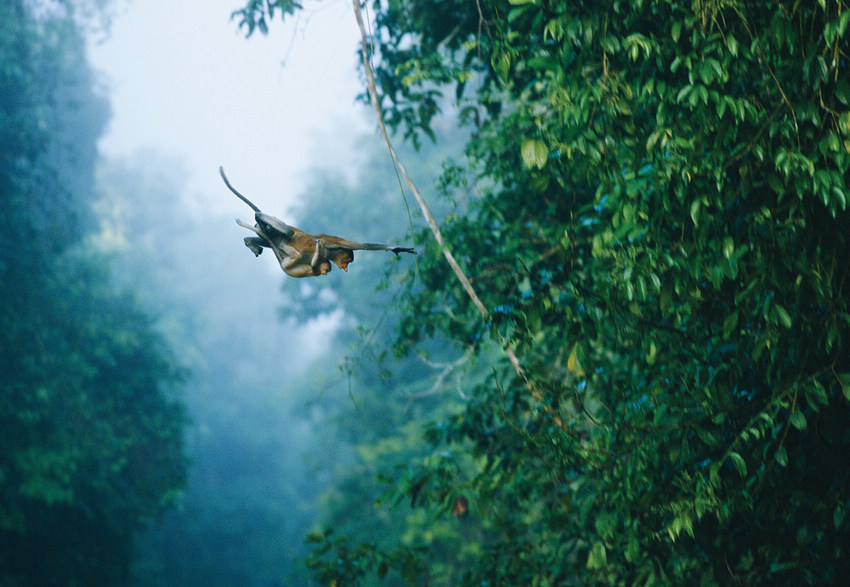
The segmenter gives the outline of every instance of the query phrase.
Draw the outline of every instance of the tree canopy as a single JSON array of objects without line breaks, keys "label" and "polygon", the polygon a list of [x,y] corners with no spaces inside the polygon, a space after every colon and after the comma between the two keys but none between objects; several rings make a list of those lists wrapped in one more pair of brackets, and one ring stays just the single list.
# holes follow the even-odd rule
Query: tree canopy
[{"label": "tree canopy", "polygon": [[[463,583],[664,582],[833,583],[847,570],[850,367],[847,281],[850,264],[847,200],[850,159],[850,89],[848,59],[850,13],[842,2],[632,1],[394,1],[372,2],[374,67],[386,121],[412,140],[429,135],[441,110],[454,99],[459,118],[472,132],[464,158],[448,162],[440,187],[447,196],[470,201],[468,213],[447,216],[441,231],[490,313],[486,319],[474,308],[425,231],[426,254],[418,263],[419,288],[411,285],[398,330],[398,345],[411,350],[435,333],[475,350],[486,337],[515,349],[524,370],[521,378],[505,361],[470,390],[460,413],[434,421],[426,438],[435,453],[395,487],[417,504],[448,515],[459,493],[470,506],[451,551],[438,551],[421,535],[403,541],[411,550],[328,537],[316,558],[320,577],[344,579],[405,567],[408,577],[439,576]],[[275,13],[252,1],[240,15],[264,29]],[[267,2],[285,15],[298,7],[296,2]]]}]

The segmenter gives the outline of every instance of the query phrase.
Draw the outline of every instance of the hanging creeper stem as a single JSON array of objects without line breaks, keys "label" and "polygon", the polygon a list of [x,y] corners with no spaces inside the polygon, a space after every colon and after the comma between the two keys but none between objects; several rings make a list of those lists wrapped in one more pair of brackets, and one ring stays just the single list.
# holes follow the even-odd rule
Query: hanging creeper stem
[{"label": "hanging creeper stem", "polygon": [[[363,64],[366,75],[368,91],[371,103],[375,111],[379,128],[393,162],[413,194],[424,216],[429,227],[454,273],[474,305],[479,311],[485,321],[489,320],[489,312],[478,296],[469,280],[446,245],[441,232],[422,195],[413,182],[392,146],[384,121],[380,105],[374,73],[372,69],[369,56],[368,37],[363,19],[359,0],[353,0],[353,5],[356,18],[361,34]],[[525,382],[533,397],[539,401],[543,398],[527,378],[521,365],[508,341],[502,338],[503,349],[515,371]]]}]

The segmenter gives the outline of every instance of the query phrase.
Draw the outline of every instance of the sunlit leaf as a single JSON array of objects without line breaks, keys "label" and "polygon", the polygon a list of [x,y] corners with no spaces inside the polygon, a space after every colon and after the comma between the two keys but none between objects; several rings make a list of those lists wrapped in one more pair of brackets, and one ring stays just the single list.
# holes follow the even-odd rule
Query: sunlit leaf
[{"label": "sunlit leaf", "polygon": [[734,241],[732,237],[728,236],[723,239],[723,254],[727,259],[731,258],[734,251]]},{"label": "sunlit leaf", "polygon": [[541,139],[527,139],[523,141],[521,148],[521,153],[523,161],[527,167],[531,168],[535,167],[541,169],[546,165],[549,153],[547,146]]},{"label": "sunlit leaf", "polygon": [[604,544],[598,542],[593,545],[589,553],[586,565],[588,569],[599,569],[604,568],[607,564],[607,552]]},{"label": "sunlit leaf", "polygon": [[567,367],[570,372],[582,378],[585,374],[578,361],[578,344],[573,346],[573,347],[569,355],[567,363]]}]

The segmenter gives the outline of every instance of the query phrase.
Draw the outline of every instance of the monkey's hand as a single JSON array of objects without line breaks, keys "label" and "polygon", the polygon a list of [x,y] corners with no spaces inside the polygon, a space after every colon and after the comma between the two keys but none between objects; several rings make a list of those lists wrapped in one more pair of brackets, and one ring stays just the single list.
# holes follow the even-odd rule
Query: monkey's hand
[{"label": "monkey's hand", "polygon": [[401,247],[393,247],[389,249],[388,250],[397,255],[403,252],[407,253],[416,254],[416,252],[413,248]]}]

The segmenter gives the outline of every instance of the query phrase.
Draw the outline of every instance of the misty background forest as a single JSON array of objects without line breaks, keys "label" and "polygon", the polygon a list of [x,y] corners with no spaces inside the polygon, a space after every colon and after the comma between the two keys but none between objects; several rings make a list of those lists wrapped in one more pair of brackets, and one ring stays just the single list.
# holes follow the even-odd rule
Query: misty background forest
[{"label": "misty background forest", "polygon": [[[219,24],[253,44],[320,6],[342,7],[353,31],[362,12],[364,41],[343,47],[359,80],[361,117],[314,154],[297,181],[275,189],[297,191],[282,210],[272,194],[254,191],[244,165],[225,167],[232,182],[265,211],[309,232],[417,247],[417,256],[358,251],[350,270],[302,280],[283,275],[270,252],[254,259],[233,217],[249,220],[252,212],[221,185],[199,194],[186,161],[154,144],[119,157],[98,147],[113,117],[109,90],[88,57],[90,36],[106,35],[122,10],[108,0],[0,0],[0,585],[556,585],[571,584],[830,585],[850,573],[850,227],[846,200],[850,194],[850,11],[843,1],[794,2],[556,1],[538,0],[315,2],[236,0]],[[376,103],[405,169],[395,165],[377,129]],[[412,192],[422,192],[434,224]]]}]

